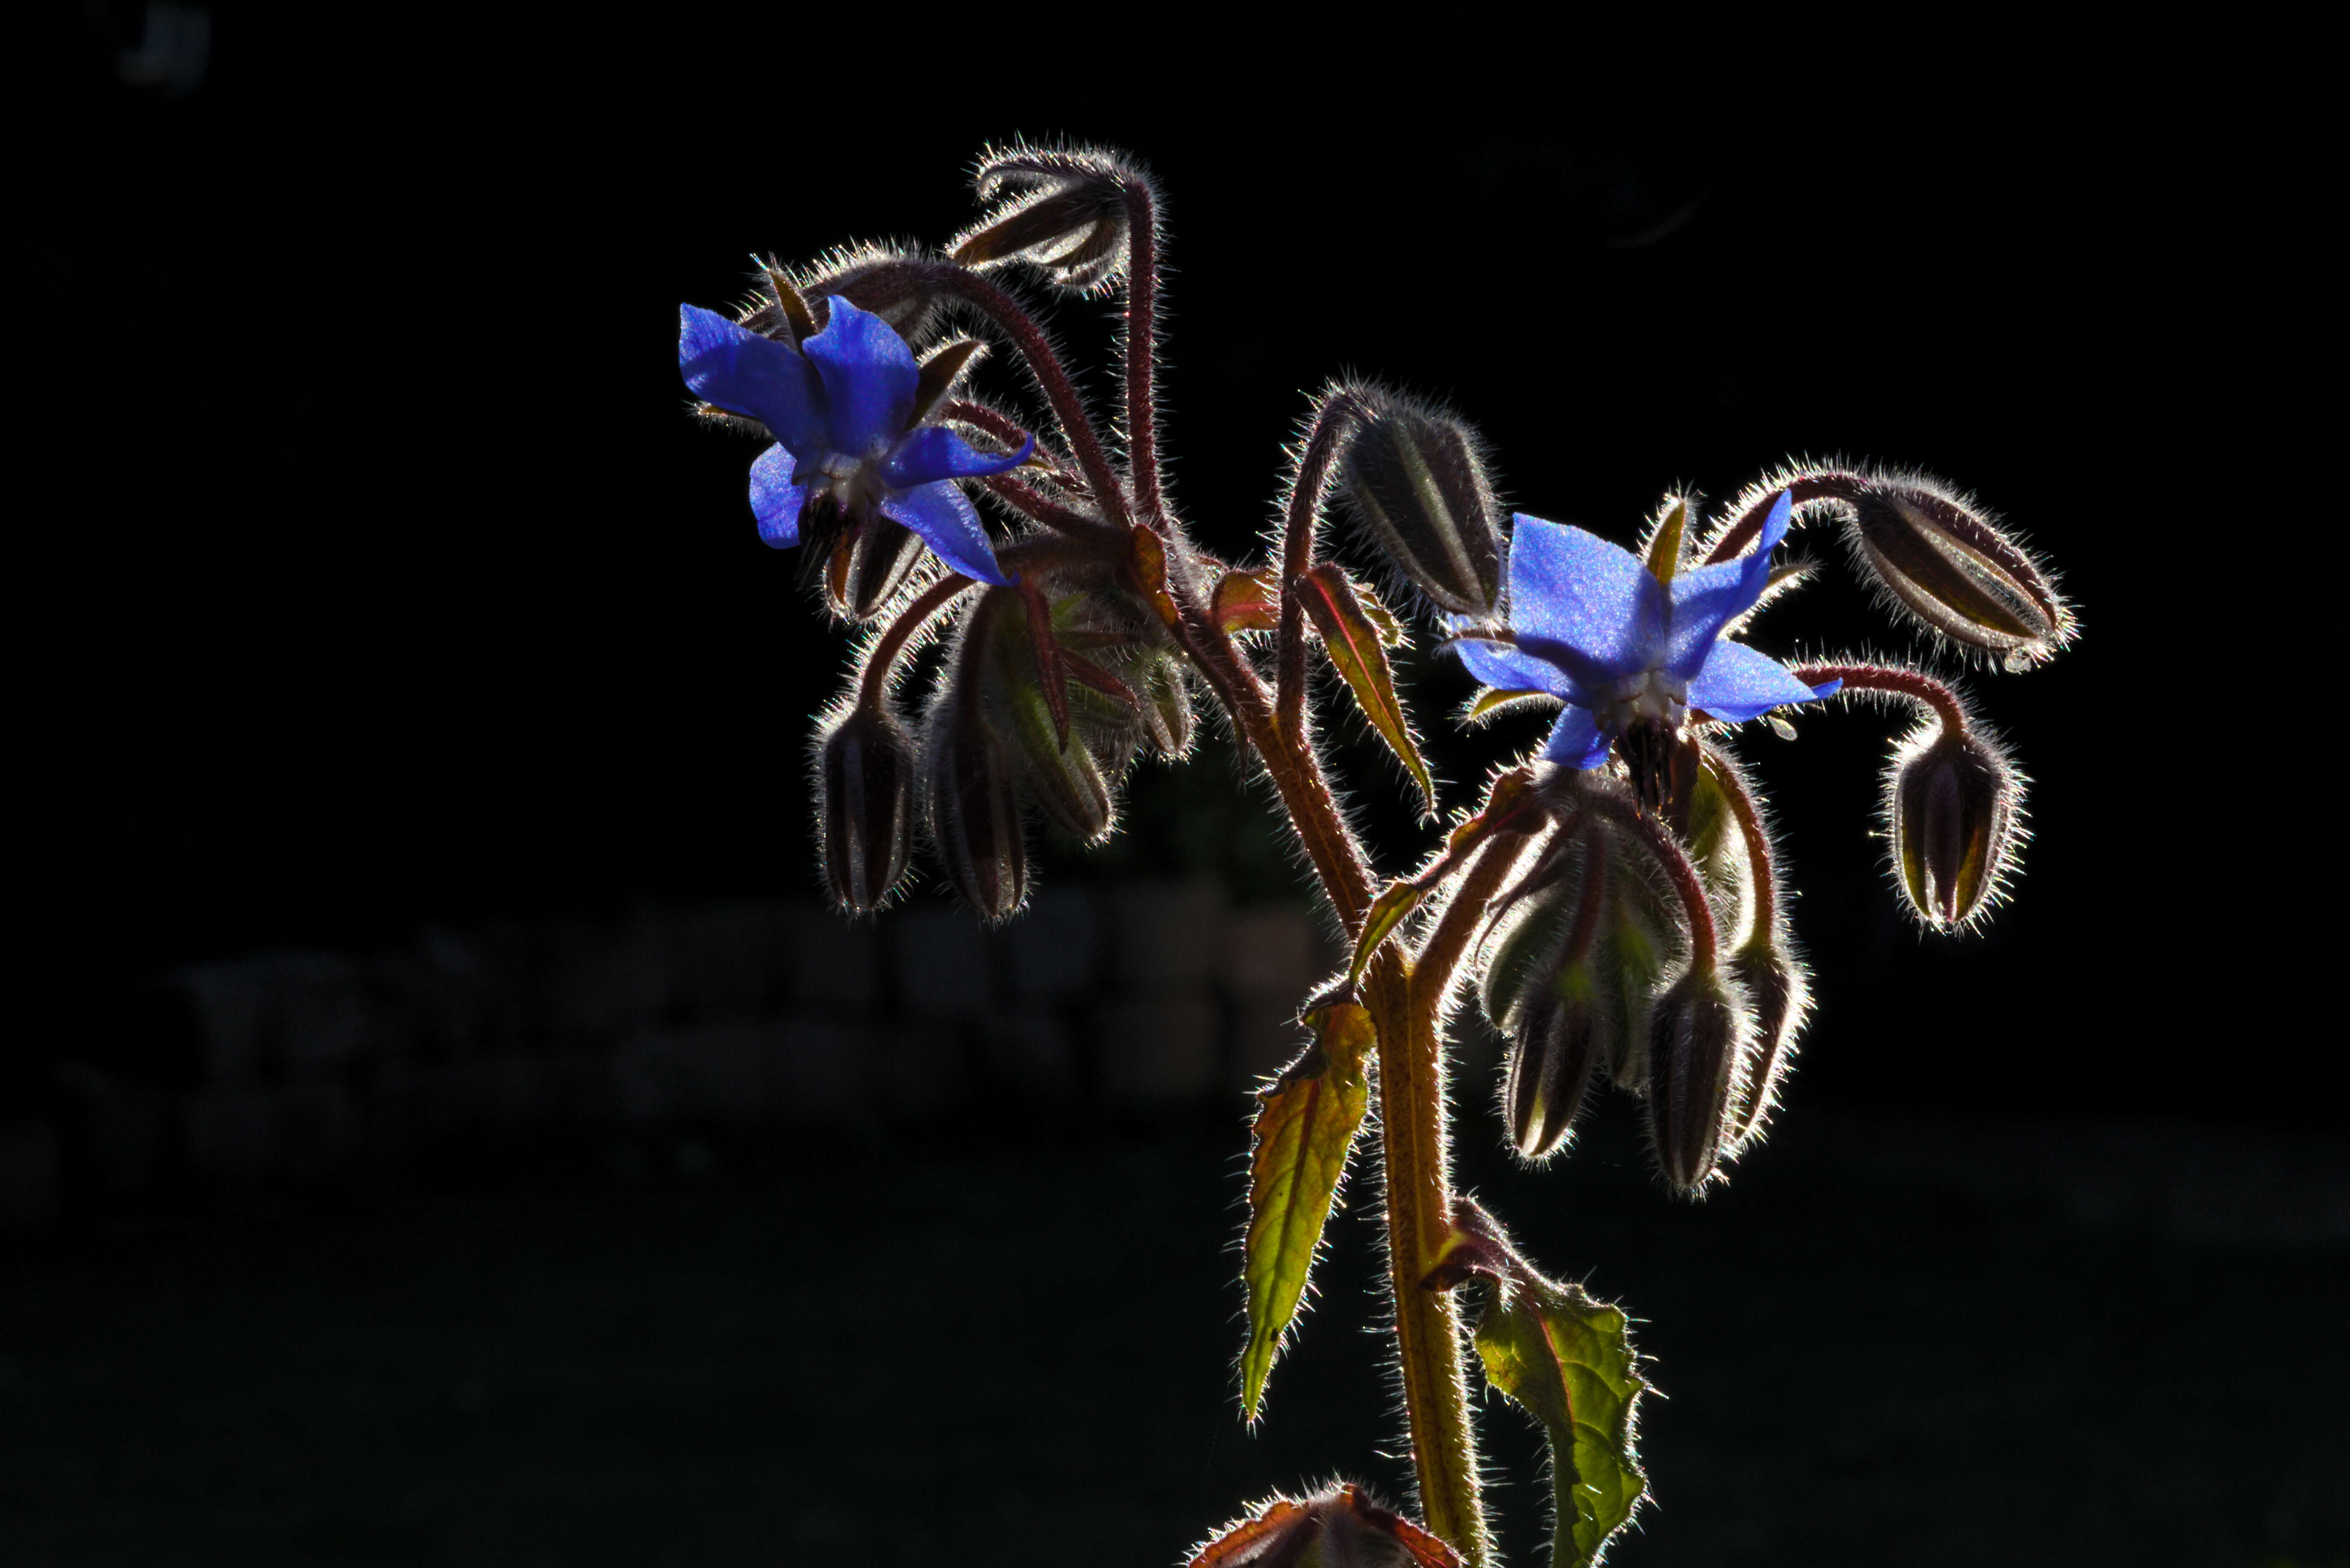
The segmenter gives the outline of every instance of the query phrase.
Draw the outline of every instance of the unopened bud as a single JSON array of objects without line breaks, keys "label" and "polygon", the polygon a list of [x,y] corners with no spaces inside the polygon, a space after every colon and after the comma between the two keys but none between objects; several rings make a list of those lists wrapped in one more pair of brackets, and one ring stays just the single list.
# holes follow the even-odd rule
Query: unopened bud
[{"label": "unopened bud", "polygon": [[1170,759],[1179,759],[1189,753],[1194,732],[1194,704],[1180,659],[1170,651],[1155,650],[1143,658],[1134,673],[1147,735],[1152,747]]},{"label": "unopened bud", "polygon": [[1730,958],[1730,976],[1746,996],[1752,1023],[1752,1043],[1732,1099],[1728,1145],[1732,1150],[1759,1133],[1775,1104],[1778,1085],[1792,1062],[1795,1042],[1811,1005],[1804,970],[1783,941],[1756,939]]},{"label": "unopened bud", "polygon": [[1495,519],[1497,509],[1473,434],[1461,422],[1375,389],[1360,389],[1356,394],[1367,408],[1343,459],[1339,480],[1351,510],[1399,570],[1441,608],[1456,615],[1490,618],[1497,610],[1503,574],[1503,553]]},{"label": "unopened bud", "polygon": [[1716,1175],[1723,1147],[1732,1096],[1743,1068],[1752,1026],[1744,1001],[1719,971],[1690,968],[1656,1000],[1649,1035],[1648,1104],[1652,1133],[1664,1174],[1677,1193],[1694,1194]]},{"label": "unopened bud", "polygon": [[951,690],[934,719],[925,766],[931,834],[954,889],[984,919],[996,923],[1011,918],[1024,900],[1028,860],[1011,758],[1003,742],[984,724],[955,711],[957,693]]},{"label": "unopened bud", "polygon": [[1930,482],[1908,477],[1872,475],[1841,493],[1851,508],[1846,535],[1856,561],[1904,608],[1935,632],[2001,658],[2013,670],[2047,659],[2074,635],[2074,617],[2036,560],[1976,508]]},{"label": "unopened bud", "polygon": [[1676,893],[1659,885],[1659,873],[1647,852],[1611,829],[1603,835],[1607,849],[1609,893],[1594,963],[1607,1012],[1617,1021],[1614,1054],[1607,1064],[1614,1084],[1627,1089],[1643,1092],[1648,1084],[1652,1021],[1664,977],[1690,946],[1686,914]]},{"label": "unopened bud", "polygon": [[1340,1483],[1305,1499],[1275,1498],[1257,1506],[1250,1517],[1234,1522],[1196,1551],[1189,1568],[1461,1568],[1462,1559],[1444,1542],[1377,1502],[1354,1483]]},{"label": "unopened bud", "polygon": [[1887,805],[1899,879],[1913,909],[1932,928],[1963,927],[1986,910],[2010,867],[2018,838],[2022,780],[1998,749],[1977,733],[1934,727],[1913,735],[1899,748],[1887,777]]},{"label": "unopened bud", "polygon": [[1546,1158],[1565,1144],[1600,1059],[1612,1054],[1613,1028],[1601,1012],[1602,999],[1590,957],[1569,961],[1554,978],[1546,993],[1525,1010],[1521,1026],[1511,1045],[1505,1069],[1504,1103],[1513,1142],[1521,1156],[1532,1161]]},{"label": "unopened bud", "polygon": [[818,773],[818,816],[827,879],[835,902],[847,912],[864,915],[880,908],[899,882],[908,860],[915,763],[911,743],[901,724],[889,711],[853,707],[821,740]]},{"label": "unopened bud", "polygon": [[1043,267],[1055,283],[1078,291],[1090,290],[1113,283],[1125,270],[1130,252],[1128,192],[1148,187],[1147,175],[1116,154],[1094,150],[1050,151],[1017,148],[983,161],[975,182],[981,200],[1000,204],[951,244],[948,254],[968,266],[983,267],[1024,260]]}]

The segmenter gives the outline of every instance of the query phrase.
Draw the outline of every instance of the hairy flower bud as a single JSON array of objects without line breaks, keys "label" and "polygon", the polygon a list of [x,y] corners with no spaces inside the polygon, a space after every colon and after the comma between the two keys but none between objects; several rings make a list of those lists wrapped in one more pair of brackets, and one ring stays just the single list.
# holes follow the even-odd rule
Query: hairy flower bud
[{"label": "hairy flower bud", "polygon": [[999,204],[951,244],[948,254],[966,265],[983,267],[1026,260],[1043,268],[1056,284],[1083,292],[1113,284],[1125,270],[1130,254],[1129,192],[1149,187],[1147,176],[1118,154],[1094,150],[1042,150],[1016,147],[983,161],[974,182],[981,200]]},{"label": "hairy flower bud", "polygon": [[1139,660],[1132,672],[1132,683],[1142,704],[1142,719],[1149,744],[1169,759],[1179,759],[1189,753],[1194,732],[1194,713],[1192,698],[1180,659],[1170,650],[1153,650]]},{"label": "hairy flower bud", "polygon": [[1744,999],[1720,971],[1692,968],[1665,990],[1656,1002],[1649,1035],[1648,1104],[1653,1138],[1666,1178],[1678,1193],[1694,1194],[1717,1174],[1734,1090],[1741,1080],[1752,1027]]},{"label": "hairy flower bud", "polygon": [[1690,947],[1685,913],[1676,894],[1659,884],[1659,873],[1645,850],[1625,841],[1620,834],[1611,829],[1603,835],[1607,846],[1609,888],[1594,964],[1609,1014],[1617,1020],[1615,1054],[1607,1064],[1614,1083],[1624,1088],[1643,1092],[1648,1082],[1652,1022],[1665,976]]},{"label": "hairy flower bud", "polygon": [[1810,995],[1804,970],[1783,940],[1755,938],[1729,960],[1730,977],[1746,995],[1752,1021],[1752,1044],[1732,1098],[1728,1145],[1733,1151],[1760,1131],[1774,1106],[1778,1085],[1791,1062],[1795,1040],[1810,1008]]},{"label": "hairy flower bud", "polygon": [[1898,877],[1913,909],[1929,925],[1939,929],[1961,928],[1987,910],[2012,864],[2020,832],[2022,780],[1998,748],[1976,732],[1934,726],[1913,734],[1899,747],[1887,779],[1886,804]]},{"label": "hairy flower bud", "polygon": [[1340,1483],[1305,1499],[1274,1498],[1257,1506],[1251,1516],[1225,1527],[1214,1539],[1197,1549],[1189,1568],[1461,1568],[1461,1558],[1442,1541],[1377,1502],[1354,1483]]},{"label": "hairy flower bud", "polygon": [[1374,388],[1357,391],[1367,410],[1342,459],[1339,480],[1350,509],[1399,570],[1441,608],[1453,614],[1485,618],[1494,616],[1499,601],[1503,556],[1495,518],[1497,508],[1473,433],[1459,421]]},{"label": "hairy flower bud", "polygon": [[1590,956],[1566,962],[1545,991],[1524,1010],[1521,1026],[1510,1047],[1505,1066],[1503,1103],[1513,1143],[1523,1158],[1538,1161],[1565,1146],[1599,1061],[1613,1053],[1614,1025],[1602,1011],[1603,1001]]},{"label": "hairy flower bud", "polygon": [[1480,993],[1487,1019],[1510,1036],[1501,1103],[1513,1145],[1528,1159],[1543,1159],[1565,1145],[1595,1070],[1620,1051],[1620,1020],[1596,969],[1608,892],[1605,840],[1597,832],[1579,828],[1547,846],[1523,881],[1503,897],[1509,911],[1489,949]]},{"label": "hairy flower bud", "polygon": [[828,556],[819,556],[808,551],[810,561],[824,561],[827,600],[836,613],[858,623],[874,619],[905,586],[925,559],[924,540],[891,519],[876,515],[840,536]]},{"label": "hairy flower bud", "polygon": [[1015,914],[1026,897],[1027,853],[1014,784],[1013,761],[1003,742],[983,723],[956,710],[955,693],[951,691],[934,717],[925,764],[929,830],[954,889],[984,919],[998,923]]},{"label": "hairy flower bud", "polygon": [[1929,481],[1904,476],[1870,475],[1837,494],[1850,507],[1846,534],[1856,563],[1903,608],[1927,627],[1947,638],[2001,658],[2012,670],[2045,660],[2074,636],[2074,616],[2037,562],[1974,505]]},{"label": "hairy flower bud", "polygon": [[821,736],[816,783],[818,816],[826,877],[834,900],[846,912],[866,915],[879,909],[898,885],[906,867],[910,833],[915,759],[910,741],[895,715],[886,710],[852,708]]}]

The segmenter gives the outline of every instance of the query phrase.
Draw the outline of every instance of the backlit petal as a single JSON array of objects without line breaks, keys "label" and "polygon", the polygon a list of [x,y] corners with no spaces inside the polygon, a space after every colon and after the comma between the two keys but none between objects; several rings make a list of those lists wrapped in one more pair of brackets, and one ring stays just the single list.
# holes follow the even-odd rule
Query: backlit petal
[{"label": "backlit petal", "polygon": [[1580,707],[1570,706],[1565,709],[1544,744],[1543,754],[1549,761],[1581,770],[1596,769],[1607,760],[1613,739],[1601,732],[1592,713]]},{"label": "backlit petal", "polygon": [[951,482],[941,482],[889,494],[881,503],[881,513],[921,536],[938,556],[952,569],[979,581],[1000,585],[1011,582],[995,562],[993,550],[974,505]]},{"label": "backlit petal", "polygon": [[1515,520],[1510,563],[1510,621],[1523,647],[1537,641],[1552,644],[1590,661],[1590,670],[1570,670],[1584,681],[1622,677],[1648,669],[1662,655],[1669,606],[1663,587],[1636,556],[1586,531],[1521,514]]},{"label": "backlit petal", "polygon": [[923,427],[907,434],[880,464],[882,478],[893,488],[904,489],[948,479],[983,476],[1006,472],[1024,462],[1035,448],[1033,434],[1016,452],[999,454],[979,452],[956,431],[936,425]]},{"label": "backlit petal", "polygon": [[824,448],[826,441],[824,391],[816,368],[788,346],[750,332],[714,312],[688,305],[681,306],[680,365],[684,382],[698,398],[729,411],[761,420],[778,441],[804,454]]},{"label": "backlit petal", "polygon": [[1520,649],[1464,636],[1448,644],[1473,677],[1488,687],[1508,691],[1537,691],[1569,699],[1581,695],[1580,685],[1558,667]]},{"label": "backlit petal", "polygon": [[1740,557],[1678,574],[1670,586],[1670,622],[1663,667],[1675,676],[1689,680],[1701,668],[1724,626],[1753,607],[1770,579],[1773,550],[1787,531],[1791,514],[1790,493],[1783,491],[1768,514],[1753,549]]},{"label": "backlit petal", "polygon": [[762,539],[773,548],[789,548],[798,544],[800,518],[807,497],[806,488],[794,482],[795,462],[785,447],[779,444],[768,448],[752,465],[750,476],[750,498]]},{"label": "backlit petal", "polygon": [[1830,695],[1841,686],[1839,681],[1815,687],[1807,684],[1774,659],[1734,640],[1715,641],[1700,670],[1690,682],[1687,700],[1690,709],[1701,709],[1717,719],[1735,722],[1755,718],[1773,708]]},{"label": "backlit petal", "polygon": [[909,347],[886,322],[839,296],[831,296],[828,325],[803,344],[803,352],[821,377],[827,411],[832,449],[858,460],[879,456],[899,439],[910,417],[920,373]]}]

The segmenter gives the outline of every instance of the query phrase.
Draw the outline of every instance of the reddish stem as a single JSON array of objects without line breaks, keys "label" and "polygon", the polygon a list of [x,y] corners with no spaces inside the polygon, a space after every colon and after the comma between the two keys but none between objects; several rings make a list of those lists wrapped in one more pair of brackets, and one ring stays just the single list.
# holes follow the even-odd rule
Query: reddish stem
[{"label": "reddish stem", "polygon": [[1317,523],[1335,464],[1345,439],[1364,410],[1351,391],[1342,390],[1325,400],[1315,411],[1284,507],[1280,543],[1281,568],[1275,665],[1277,711],[1284,733],[1302,734],[1306,685],[1304,607],[1295,585],[1313,565]]},{"label": "reddish stem", "polygon": [[1149,185],[1139,179],[1124,183],[1128,237],[1128,301],[1121,357],[1124,371],[1128,467],[1133,479],[1137,506],[1144,520],[1156,524],[1163,514],[1162,485],[1158,451],[1158,416],[1155,389],[1155,358],[1158,327],[1159,245],[1157,207]]},{"label": "reddish stem", "polygon": [[1630,799],[1594,789],[1584,794],[1586,806],[1628,828],[1668,876],[1682,903],[1691,930],[1693,971],[1708,973],[1717,968],[1719,942],[1712,909],[1699,874],[1682,846],[1661,824]]},{"label": "reddish stem", "polygon": [[1904,696],[1933,710],[1953,738],[1967,736],[1970,725],[1964,707],[1955,692],[1945,684],[1915,670],[1856,663],[1809,663],[1794,667],[1793,673],[1807,684],[1817,685],[1832,680],[1842,680],[1846,691],[1877,691]]},{"label": "reddish stem", "polygon": [[858,678],[858,706],[877,711],[885,700],[889,673],[917,636],[951,600],[974,584],[972,578],[951,573],[928,588],[877,636],[867,650]]},{"label": "reddish stem", "polygon": [[[1775,489],[1763,493],[1739,516],[1714,545],[1706,558],[1709,564],[1729,560],[1744,550],[1757,536],[1781,491]],[[1848,498],[1867,483],[1858,474],[1839,471],[1808,473],[1783,487],[1795,506],[1825,497]]]}]

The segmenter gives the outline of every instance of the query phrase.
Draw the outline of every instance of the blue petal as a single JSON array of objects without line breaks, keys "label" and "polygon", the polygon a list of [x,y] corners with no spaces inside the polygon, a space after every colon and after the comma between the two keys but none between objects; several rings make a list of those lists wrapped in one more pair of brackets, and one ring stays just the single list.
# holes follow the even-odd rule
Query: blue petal
[{"label": "blue petal", "polygon": [[1556,666],[1521,649],[1464,636],[1448,644],[1474,678],[1490,688],[1507,691],[1537,691],[1571,700],[1586,696],[1578,682]]},{"label": "blue petal", "polygon": [[830,317],[825,329],[806,340],[801,350],[820,374],[829,415],[831,444],[834,450],[859,460],[878,457],[899,438],[910,417],[919,380],[919,369],[908,346],[886,322],[839,296],[829,297]]},{"label": "blue petal", "polygon": [[1702,665],[1724,626],[1753,607],[1769,580],[1773,550],[1788,531],[1791,510],[1790,493],[1783,491],[1768,514],[1753,549],[1741,557],[1679,574],[1670,586],[1671,610],[1664,668],[1678,678],[1690,679]]},{"label": "blue petal", "polygon": [[1510,618],[1523,645],[1550,644],[1541,651],[1588,684],[1595,685],[1650,669],[1663,651],[1669,606],[1663,587],[1636,556],[1585,530],[1521,514],[1516,517],[1510,564]]},{"label": "blue petal", "polygon": [[1600,766],[1606,761],[1612,745],[1612,738],[1601,732],[1591,711],[1571,705],[1563,711],[1545,743],[1543,753],[1548,761],[1584,771]]},{"label": "blue petal", "polygon": [[1714,643],[1700,670],[1690,682],[1687,698],[1690,708],[1700,709],[1717,719],[1735,722],[1753,719],[1777,706],[1805,701],[1832,694],[1841,684],[1834,681],[1815,688],[1804,682],[1780,663],[1738,641],[1724,640]]},{"label": "blue petal", "polygon": [[750,497],[762,539],[773,548],[790,548],[799,542],[799,523],[807,496],[807,488],[794,482],[795,461],[781,443],[769,448],[751,465]]},{"label": "blue petal", "polygon": [[681,307],[680,367],[686,384],[700,399],[730,411],[761,420],[777,440],[803,454],[827,446],[824,389],[814,366],[788,346],[752,333],[716,313],[688,305]]},{"label": "blue petal", "polygon": [[996,564],[993,550],[973,504],[951,482],[941,482],[889,494],[881,502],[881,513],[920,535],[951,568],[978,581],[1006,586],[1011,580]]},{"label": "blue petal", "polygon": [[906,434],[879,466],[883,480],[893,488],[904,489],[948,479],[984,476],[1006,472],[1024,462],[1035,449],[1032,434],[1018,452],[1007,454],[984,454],[974,449],[959,434],[941,426],[926,426]]}]

